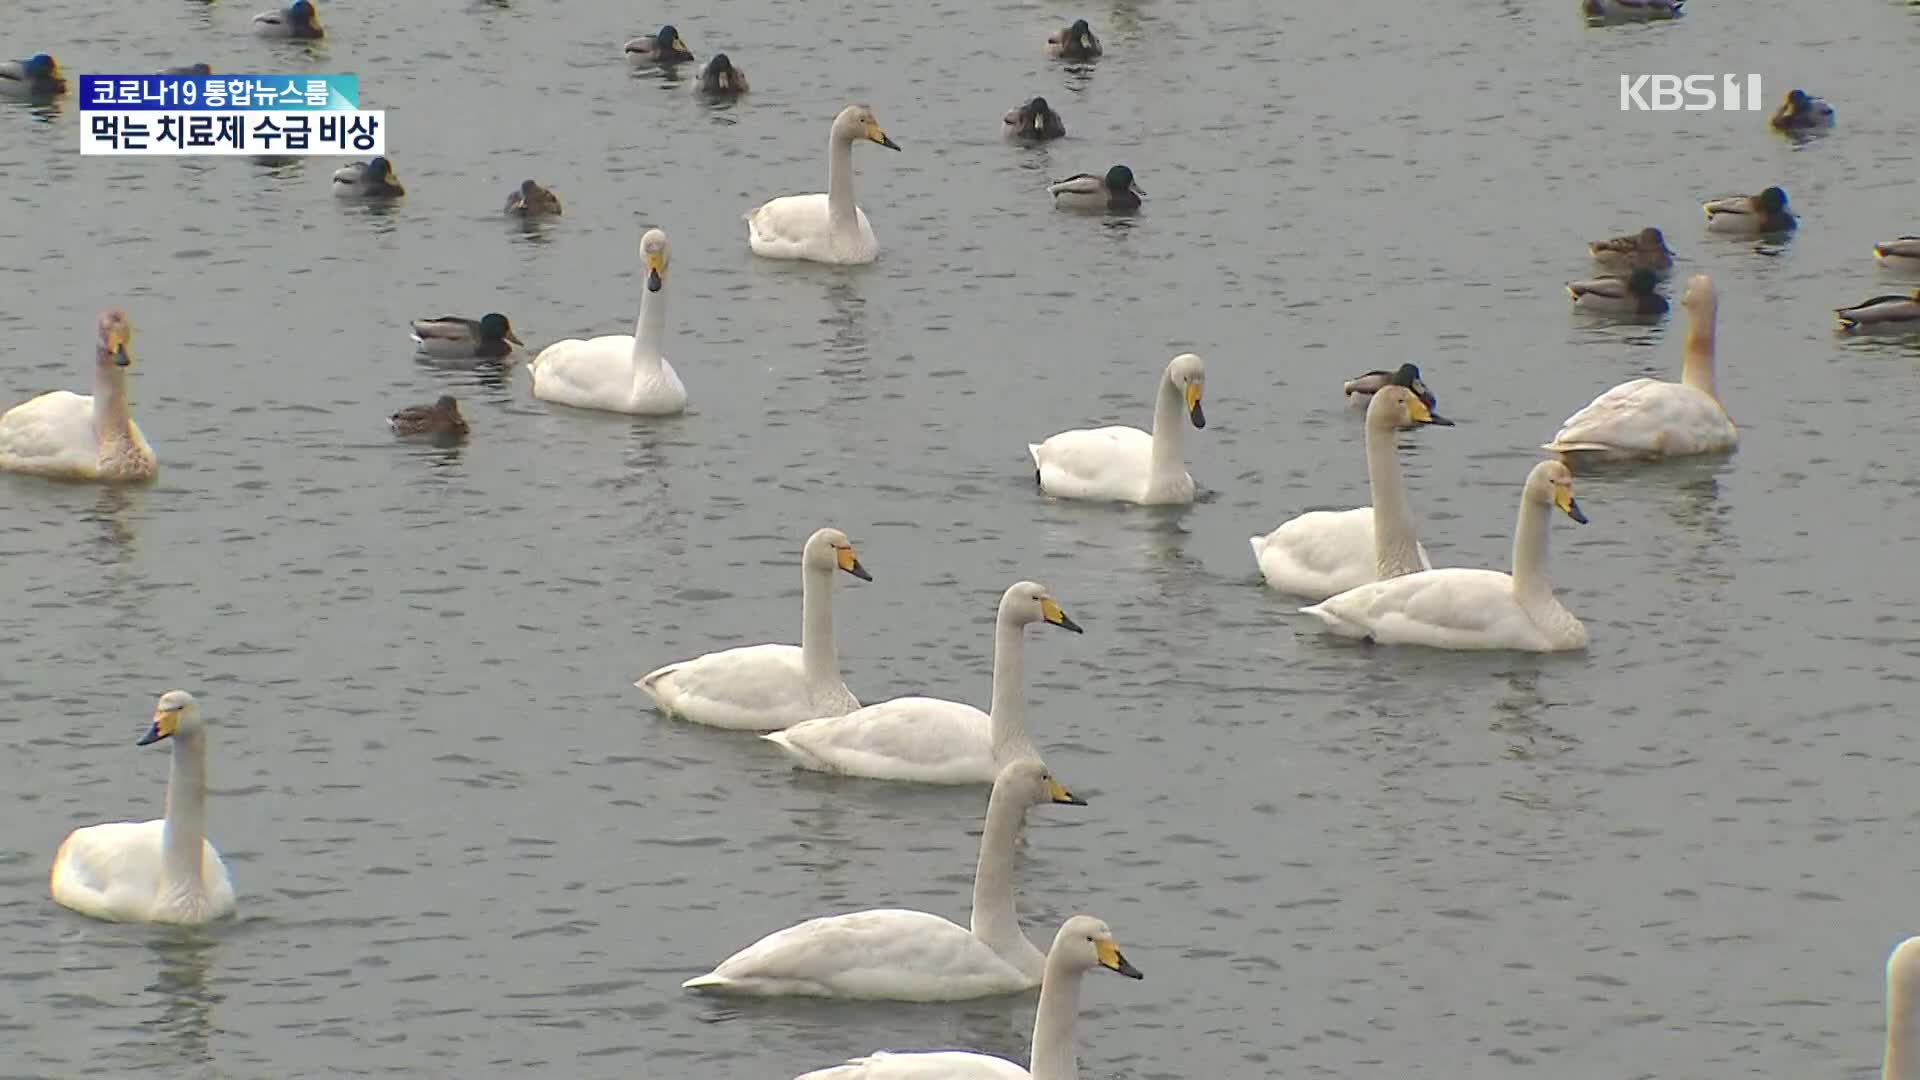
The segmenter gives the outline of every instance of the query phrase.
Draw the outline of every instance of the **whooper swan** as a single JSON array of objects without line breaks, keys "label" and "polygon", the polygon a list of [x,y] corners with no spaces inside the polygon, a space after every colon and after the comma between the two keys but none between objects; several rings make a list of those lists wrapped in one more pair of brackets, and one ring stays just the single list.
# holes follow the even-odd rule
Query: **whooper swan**
[{"label": "whooper swan", "polygon": [[112,482],[141,482],[153,479],[158,471],[154,452],[130,414],[126,374],[132,362],[129,350],[132,331],[125,312],[115,309],[100,315],[94,369],[95,392],[91,397],[60,390],[38,396],[0,415],[0,469],[62,478]]},{"label": "whooper swan", "polygon": [[1140,504],[1177,504],[1193,502],[1196,487],[1184,464],[1183,420],[1189,418],[1196,429],[1206,427],[1202,403],[1205,375],[1202,357],[1188,352],[1172,359],[1158,383],[1152,434],[1134,427],[1118,426],[1064,431],[1028,448],[1036,466],[1036,480],[1043,492],[1056,497],[1130,502]]},{"label": "whooper swan", "polygon": [[1886,968],[1887,1031],[1883,1062],[1883,1080],[1920,1080],[1920,936],[1907,938],[1890,953]]},{"label": "whooper swan", "polygon": [[639,251],[647,273],[634,335],[605,335],[587,339],[563,339],[541,350],[528,367],[535,398],[574,407],[638,415],[669,415],[683,412],[688,401],[687,390],[662,352],[666,318],[669,245],[665,231],[654,227],[643,235]]},{"label": "whooper swan", "polygon": [[880,250],[866,215],[855,201],[852,172],[852,144],[863,139],[897,151],[902,149],[884,132],[868,105],[847,105],[833,120],[829,140],[828,192],[777,197],[746,214],[751,251],[761,257],[851,265],[872,263]]}]

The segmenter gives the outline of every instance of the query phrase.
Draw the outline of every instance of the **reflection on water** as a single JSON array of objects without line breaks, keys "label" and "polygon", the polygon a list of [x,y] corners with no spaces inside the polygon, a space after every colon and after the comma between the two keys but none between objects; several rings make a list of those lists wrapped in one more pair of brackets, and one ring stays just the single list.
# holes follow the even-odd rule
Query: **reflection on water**
[{"label": "reflection on water", "polygon": [[164,932],[148,944],[157,965],[154,981],[145,988],[156,1004],[146,1025],[156,1045],[164,1045],[172,1051],[170,1059],[180,1065],[212,1065],[215,1059],[209,1042],[216,1026],[211,1012],[225,997],[211,988],[209,978],[219,943],[201,931]]},{"label": "reflection on water", "polygon": [[860,277],[856,274],[836,274],[826,279],[826,297],[832,311],[820,323],[832,330],[824,348],[839,359],[839,363],[829,365],[826,369],[830,375],[848,372],[852,363],[870,358],[866,324],[866,302],[862,289]]}]

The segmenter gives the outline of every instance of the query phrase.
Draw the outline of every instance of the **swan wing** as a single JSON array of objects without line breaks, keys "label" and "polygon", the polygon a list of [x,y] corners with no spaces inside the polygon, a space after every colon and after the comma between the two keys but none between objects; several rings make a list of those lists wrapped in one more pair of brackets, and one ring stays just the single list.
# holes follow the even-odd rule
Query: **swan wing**
[{"label": "swan wing", "polygon": [[722,962],[712,973],[682,983],[683,988],[752,995],[832,997],[869,1000],[950,1001],[1020,990],[1034,985],[965,928],[931,913],[899,909],[877,909],[809,920],[766,936]]},{"label": "swan wing", "polygon": [[843,1064],[807,1073],[796,1080],[1031,1080],[1031,1075],[1026,1069],[1002,1058],[962,1051],[915,1052],[902,1053],[883,1051],[853,1059]]},{"label": "swan wing", "polygon": [[538,353],[528,368],[535,398],[584,408],[615,409],[624,406],[634,391],[634,337],[630,335],[606,335],[587,339],[564,339],[547,346]]},{"label": "swan wing", "polygon": [[1141,429],[1121,425],[1061,432],[1030,448],[1043,491],[1058,496],[1092,498],[1137,498],[1145,489],[1151,473],[1152,436]]},{"label": "swan wing", "polygon": [[81,476],[93,476],[99,471],[99,442],[93,426],[93,397],[62,390],[44,394],[13,408],[0,417],[0,469]]},{"label": "swan wing", "polygon": [[1456,649],[1529,647],[1540,635],[1512,595],[1512,578],[1504,573],[1481,569],[1444,568],[1373,582],[1342,593],[1301,611],[1318,616],[1328,629],[1344,636],[1368,638],[1383,644],[1417,644]]},{"label": "swan wing", "polygon": [[936,783],[992,783],[996,774],[989,715],[972,706],[944,699],[917,696],[892,699],[841,716],[809,720],[763,737],[783,748],[798,766],[815,770],[882,779]]},{"label": "swan wing", "polygon": [[1732,447],[1738,436],[1722,408],[1713,398],[1684,384],[1637,378],[1607,391],[1567,419],[1558,433],[1544,448],[1553,451],[1611,451],[1623,453],[1660,455],[1704,452]]},{"label": "swan wing", "polygon": [[830,262],[856,260],[861,253],[868,253],[868,262],[877,248],[869,221],[862,208],[854,207],[862,251],[839,257],[833,250],[827,194],[813,193],[774,198],[746,215],[751,251],[763,257],[782,259],[804,259]]},{"label": "swan wing", "polygon": [[230,913],[235,905],[234,891],[222,858],[211,843],[203,840],[202,874],[206,905],[184,915],[171,911],[161,889],[164,818],[149,821],[108,823],[74,830],[57,850],[50,878],[51,895],[56,902],[88,916],[113,921],[142,922],[198,922]]},{"label": "swan wing", "polygon": [[[773,731],[823,715],[822,706],[833,708],[837,703],[814,703],[805,678],[801,647],[783,644],[760,644],[722,650],[660,668],[642,677],[635,685],[649,694],[664,712],[693,722],[739,730]],[[846,711],[859,707],[849,691],[844,701],[852,703]]]},{"label": "swan wing", "polygon": [[1263,577],[1271,587],[1288,594],[1323,599],[1377,579],[1373,510],[1370,506],[1341,511],[1314,511],[1295,516],[1264,536],[1253,537],[1250,541]]}]

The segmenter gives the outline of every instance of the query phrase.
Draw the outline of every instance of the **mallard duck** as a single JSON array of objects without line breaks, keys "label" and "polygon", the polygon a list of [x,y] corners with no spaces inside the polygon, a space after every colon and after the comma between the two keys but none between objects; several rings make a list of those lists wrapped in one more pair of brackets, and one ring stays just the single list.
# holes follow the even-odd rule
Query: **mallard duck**
[{"label": "mallard duck", "polygon": [[1344,383],[1343,392],[1348,403],[1365,403],[1376,393],[1388,385],[1397,385],[1411,390],[1430,410],[1437,409],[1437,399],[1424,382],[1417,364],[1403,363],[1396,371],[1377,370],[1366,372]]},{"label": "mallard duck", "polygon": [[1830,126],[1834,123],[1834,111],[1828,103],[1821,99],[1809,95],[1800,89],[1794,89],[1785,96],[1781,104],[1770,120],[1771,127],[1785,131],[1814,129]]},{"label": "mallard duck", "polygon": [[204,76],[213,74],[210,65],[203,63],[194,63],[187,65],[174,66],[163,69],[159,74],[179,76]]},{"label": "mallard duck", "polygon": [[1629,21],[1639,21],[1673,19],[1679,17],[1684,0],[1581,0],[1582,11],[1589,20]]},{"label": "mallard duck", "polygon": [[1130,167],[1116,164],[1108,170],[1104,177],[1083,173],[1052,182],[1047,189],[1053,197],[1055,208],[1092,212],[1136,210],[1141,206],[1144,191],[1136,186]]},{"label": "mallard duck", "polygon": [[749,84],[743,71],[736,67],[725,53],[715,53],[702,69],[696,86],[699,92],[712,96],[737,96],[749,92]]},{"label": "mallard duck", "polygon": [[1616,314],[1657,315],[1669,311],[1668,302],[1656,292],[1657,276],[1650,269],[1637,269],[1625,278],[1609,277],[1569,283],[1566,287],[1574,307],[1583,310]]},{"label": "mallard duck", "polygon": [[678,31],[669,23],[663,26],[656,34],[637,37],[625,43],[624,52],[629,62],[637,66],[655,64],[671,65],[693,60],[694,56],[687,48]]},{"label": "mallard duck", "polygon": [[490,313],[477,320],[454,316],[420,319],[411,321],[412,338],[422,353],[439,358],[501,358],[510,354],[514,345],[525,345],[512,330],[508,317],[499,313]]},{"label": "mallard duck", "polygon": [[403,436],[426,435],[438,437],[463,437],[469,434],[469,426],[461,413],[456,399],[450,395],[442,395],[433,404],[406,407],[389,416],[389,424],[395,434]]},{"label": "mallard duck", "polygon": [[1896,239],[1876,244],[1873,250],[1874,257],[1882,264],[1890,268],[1908,270],[1920,270],[1920,236],[1903,236]]},{"label": "mallard duck", "polygon": [[324,38],[325,32],[317,17],[317,12],[311,0],[296,0],[282,11],[263,12],[253,17],[254,32],[262,36],[312,40]]},{"label": "mallard duck", "polygon": [[1768,188],[1756,195],[1716,198],[1703,204],[1709,231],[1751,234],[1774,233],[1794,230],[1798,223],[1788,208],[1788,195],[1778,186]]},{"label": "mallard duck", "polygon": [[335,195],[340,197],[389,198],[403,196],[406,189],[398,183],[389,160],[382,155],[363,163],[358,161],[333,173],[332,188]]},{"label": "mallard duck", "polygon": [[1654,227],[1647,227],[1636,233],[1590,243],[1588,247],[1593,260],[1606,269],[1623,275],[1639,269],[1661,272],[1669,270],[1673,263],[1672,253],[1665,243],[1662,231]]},{"label": "mallard duck", "polygon": [[41,53],[19,61],[0,63],[0,96],[16,100],[44,100],[64,94],[67,90],[67,84],[54,58],[47,54]]},{"label": "mallard duck", "polygon": [[1884,295],[1874,297],[1848,308],[1834,309],[1842,331],[1853,332],[1864,328],[1875,329],[1920,330],[1920,289],[1916,289],[1911,295]]},{"label": "mallard duck", "polygon": [[509,196],[505,208],[505,213],[530,217],[546,215],[562,215],[562,209],[560,201],[554,192],[543,187],[532,179],[527,179]]},{"label": "mallard duck", "polygon": [[1003,118],[1004,135],[1016,138],[1037,141],[1064,137],[1067,133],[1064,123],[1058,113],[1050,107],[1044,97],[1035,97],[1030,101],[1007,112]]},{"label": "mallard duck", "polygon": [[1050,55],[1062,59],[1085,60],[1096,58],[1102,55],[1103,48],[1085,19],[1078,19],[1067,28],[1050,34],[1047,40],[1047,49]]}]

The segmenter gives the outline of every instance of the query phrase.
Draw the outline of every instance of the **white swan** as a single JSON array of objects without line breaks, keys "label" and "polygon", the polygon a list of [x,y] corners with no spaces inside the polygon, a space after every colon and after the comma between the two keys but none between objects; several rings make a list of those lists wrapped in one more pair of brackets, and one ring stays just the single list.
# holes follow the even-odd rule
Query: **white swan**
[{"label": "white swan", "polygon": [[115,309],[99,316],[95,364],[95,392],[91,397],[60,390],[38,396],[0,415],[0,469],[62,478],[119,482],[149,481],[158,473],[155,454],[129,412],[126,373],[131,361],[129,350],[132,331],[125,312]]},{"label": "white swan", "polygon": [[1886,968],[1887,1031],[1883,1063],[1883,1080],[1920,1080],[1920,936],[1907,938],[1890,953]]},{"label": "white swan", "polygon": [[1656,458],[1718,452],[1735,448],[1738,432],[1717,397],[1715,378],[1715,334],[1717,302],[1711,279],[1703,274],[1692,277],[1681,302],[1689,318],[1680,383],[1640,378],[1613,387],[1567,419],[1555,437],[1542,448],[1563,455],[1580,455],[1601,458]]},{"label": "white swan", "polygon": [[901,148],[885,134],[868,105],[847,105],[834,119],[830,132],[828,192],[777,197],[746,214],[751,251],[762,257],[849,265],[871,263],[878,255],[878,246],[865,213],[856,205],[852,176],[852,143],[863,139],[897,151]]},{"label": "white swan", "polygon": [[803,547],[803,621],[801,646],[770,644],[735,647],[664,666],[645,675],[633,685],[647,692],[664,714],[716,727],[762,731],[776,730],[815,717],[838,716],[861,707],[842,679],[835,644],[831,604],[832,576],[836,568],[867,582],[872,580],[843,531],[824,527],[810,536]]},{"label": "white swan", "polygon": [[1182,417],[1183,411],[1197,429],[1206,425],[1202,402],[1205,377],[1203,360],[1198,355],[1187,353],[1174,357],[1158,383],[1152,433],[1124,425],[1066,431],[1027,447],[1035,463],[1037,482],[1044,492],[1055,497],[1122,501],[1143,504],[1190,503],[1196,487],[1184,464]]},{"label": "white swan", "polygon": [[1032,1072],[1003,1058],[963,1051],[944,1051],[900,1053],[883,1051],[836,1066],[805,1074],[797,1080],[1077,1080],[1077,1056],[1073,1035],[1079,992],[1085,972],[1101,967],[1136,980],[1144,976],[1124,958],[1106,923],[1089,915],[1074,915],[1063,924],[1047,954],[1031,1049]]},{"label": "white swan", "polygon": [[1415,644],[1454,650],[1513,650],[1546,652],[1585,648],[1589,637],[1583,624],[1556,599],[1546,572],[1549,509],[1556,506],[1578,524],[1588,521],[1574,497],[1572,472],[1560,461],[1544,461],[1533,467],[1523,489],[1513,545],[1512,575],[1489,570],[1454,568],[1433,569],[1363,585],[1301,610],[1318,617],[1331,632],[1385,644]]},{"label": "white swan", "polygon": [[990,795],[976,871],[971,929],[934,914],[904,909],[876,909],[812,919],[768,935],[725,960],[710,973],[684,982],[683,988],[755,996],[798,996],[927,1002],[964,1000],[1031,989],[1040,983],[1046,960],[1021,930],[1013,896],[1014,845],[1028,808],[1046,803],[1086,805],[1059,784],[1039,761],[1024,759],[1009,764],[995,781]]},{"label": "white swan", "polygon": [[1040,584],[1024,580],[1011,586],[1000,601],[995,627],[991,714],[956,701],[920,696],[896,698],[843,715],[809,720],[763,736],[783,748],[800,768],[873,778],[943,784],[992,783],[1003,766],[1017,759],[1042,757],[1027,734],[1025,717],[1023,628],[1040,621],[1078,633],[1082,631]]},{"label": "white swan", "polygon": [[647,273],[634,335],[605,335],[587,339],[563,339],[542,349],[528,367],[535,398],[575,407],[639,415],[673,415],[685,410],[688,392],[662,351],[665,330],[669,247],[665,231],[653,227],[642,236],[640,251]]},{"label": "white swan", "polygon": [[1408,388],[1391,384],[1375,392],[1367,410],[1364,434],[1371,505],[1343,511],[1314,511],[1295,516],[1266,535],[1249,538],[1256,561],[1268,585],[1285,593],[1323,599],[1370,581],[1382,580],[1432,568],[1431,560],[1416,537],[1395,454],[1395,439],[1399,427],[1415,424],[1451,425],[1451,421],[1434,414],[1423,400]]},{"label": "white swan", "polygon": [[159,697],[149,730],[137,743],[143,747],[170,737],[174,740],[164,819],[141,822],[116,822],[75,829],[62,843],[55,856],[49,881],[53,900],[90,917],[115,921],[197,925],[225,916],[235,909],[235,893],[225,865],[212,843],[206,839],[206,728],[193,697],[183,690],[171,690]]}]

